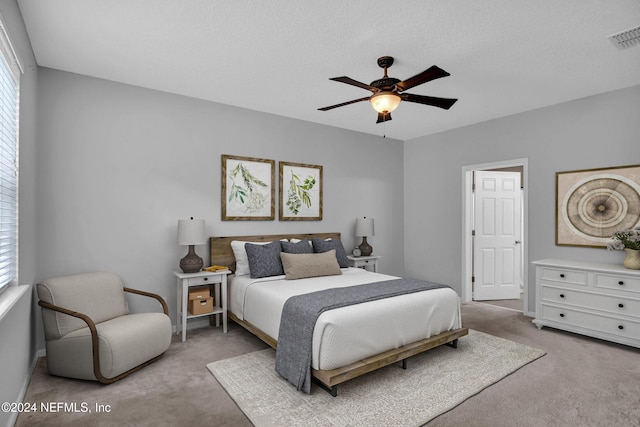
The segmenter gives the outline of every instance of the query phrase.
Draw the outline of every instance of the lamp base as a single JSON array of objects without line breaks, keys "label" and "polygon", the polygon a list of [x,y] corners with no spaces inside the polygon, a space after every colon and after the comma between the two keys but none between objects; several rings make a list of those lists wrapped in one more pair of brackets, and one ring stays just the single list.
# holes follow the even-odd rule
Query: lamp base
[{"label": "lamp base", "polygon": [[372,246],[367,243],[367,238],[363,236],[363,240],[359,247],[362,256],[370,256],[372,252]]},{"label": "lamp base", "polygon": [[204,263],[202,258],[198,256],[195,252],[194,245],[189,245],[189,249],[188,253],[185,257],[180,260],[180,267],[184,273],[194,273],[199,272],[202,268]]}]

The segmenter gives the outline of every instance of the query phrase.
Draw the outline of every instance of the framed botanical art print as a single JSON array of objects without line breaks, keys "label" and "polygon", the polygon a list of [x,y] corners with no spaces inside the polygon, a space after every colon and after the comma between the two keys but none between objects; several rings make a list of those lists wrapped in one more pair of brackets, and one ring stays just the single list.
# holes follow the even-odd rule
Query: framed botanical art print
[{"label": "framed botanical art print", "polygon": [[222,155],[222,185],[221,198],[222,220],[275,220],[275,161],[271,160],[227,155]]},{"label": "framed botanical art print", "polygon": [[322,220],[323,209],[322,186],[323,171],[322,166],[296,163],[283,162],[279,162],[279,220],[284,221],[307,220]]},{"label": "framed botanical art print", "polygon": [[640,165],[628,166],[559,172],[556,173],[556,246],[567,246],[606,247],[612,235],[617,231],[640,227]]}]

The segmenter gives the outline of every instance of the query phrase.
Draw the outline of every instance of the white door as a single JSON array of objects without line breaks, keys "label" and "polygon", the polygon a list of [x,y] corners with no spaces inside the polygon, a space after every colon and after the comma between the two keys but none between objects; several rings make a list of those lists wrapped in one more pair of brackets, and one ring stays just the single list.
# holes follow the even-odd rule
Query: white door
[{"label": "white door", "polygon": [[475,171],[474,212],[474,225],[475,229],[473,262],[474,269],[473,300],[516,299],[520,298],[521,240],[521,203],[520,172]]}]

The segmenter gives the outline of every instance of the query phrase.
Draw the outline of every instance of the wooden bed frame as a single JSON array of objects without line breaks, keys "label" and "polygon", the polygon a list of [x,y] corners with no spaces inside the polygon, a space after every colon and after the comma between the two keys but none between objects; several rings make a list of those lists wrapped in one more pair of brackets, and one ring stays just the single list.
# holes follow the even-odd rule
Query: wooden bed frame
[{"label": "wooden bed frame", "polygon": [[[449,331],[394,349],[372,356],[346,366],[330,370],[318,370],[312,369],[312,376],[315,382],[334,396],[337,396],[337,386],[341,383],[386,366],[398,362],[402,362],[402,366],[405,370],[407,366],[407,358],[424,352],[430,349],[446,344],[456,348],[458,338],[468,334],[468,328],[463,327]],[[249,236],[210,237],[211,265],[226,265],[231,271],[235,272],[235,258],[230,244],[233,240],[257,242],[267,242],[283,239],[295,239],[330,238],[340,240],[340,233],[334,232],[330,233],[292,234]],[[228,317],[259,338],[274,349],[277,347],[277,340],[271,337],[252,324],[238,318],[234,314],[229,312]]]}]

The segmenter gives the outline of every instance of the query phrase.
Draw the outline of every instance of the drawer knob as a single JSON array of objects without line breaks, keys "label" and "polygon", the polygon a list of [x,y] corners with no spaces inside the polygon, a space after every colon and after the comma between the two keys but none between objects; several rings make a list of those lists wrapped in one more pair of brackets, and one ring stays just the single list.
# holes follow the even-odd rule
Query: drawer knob
[{"label": "drawer knob", "polygon": [[563,278],[566,276],[564,274],[560,274],[560,277]]},{"label": "drawer knob", "polygon": [[561,314],[558,316],[563,317],[565,316],[564,313],[559,313]]},{"label": "drawer knob", "polygon": [[619,303],[618,306],[620,308],[624,308],[624,304],[623,303]]},{"label": "drawer knob", "polygon": [[564,294],[560,294],[560,298],[565,298],[565,295]]},{"label": "drawer knob", "polygon": [[618,284],[618,285],[622,285],[620,286],[624,285],[624,282],[623,281],[619,281]]},{"label": "drawer knob", "polygon": [[618,328],[619,330],[623,330],[624,328],[624,326],[623,325],[619,325]]},{"label": "drawer knob", "polygon": [[208,281],[208,277],[204,277],[203,281],[204,279],[204,281]]}]

